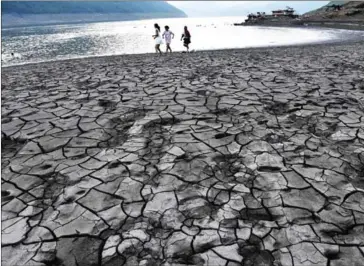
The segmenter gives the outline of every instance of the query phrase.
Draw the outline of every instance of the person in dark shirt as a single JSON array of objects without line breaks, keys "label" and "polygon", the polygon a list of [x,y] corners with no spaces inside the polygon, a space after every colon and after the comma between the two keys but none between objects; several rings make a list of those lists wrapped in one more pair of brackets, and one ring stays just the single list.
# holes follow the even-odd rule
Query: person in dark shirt
[{"label": "person in dark shirt", "polygon": [[183,40],[183,44],[186,48],[188,53],[189,51],[189,45],[191,42],[191,35],[187,28],[187,26],[185,26],[184,29],[184,33],[182,35],[181,40]]}]

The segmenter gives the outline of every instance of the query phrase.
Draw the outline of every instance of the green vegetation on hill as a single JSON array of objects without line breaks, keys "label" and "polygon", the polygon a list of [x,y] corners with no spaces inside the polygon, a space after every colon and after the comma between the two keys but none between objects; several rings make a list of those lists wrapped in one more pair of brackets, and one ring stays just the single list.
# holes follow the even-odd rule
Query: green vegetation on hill
[{"label": "green vegetation on hill", "polygon": [[331,1],[324,7],[328,7],[338,5],[343,5],[347,3],[349,1]]},{"label": "green vegetation on hill", "polygon": [[364,2],[356,1],[331,1],[326,5],[318,9],[309,12],[303,15],[309,19],[320,20],[325,20],[330,19],[328,20],[349,21],[364,21]]}]

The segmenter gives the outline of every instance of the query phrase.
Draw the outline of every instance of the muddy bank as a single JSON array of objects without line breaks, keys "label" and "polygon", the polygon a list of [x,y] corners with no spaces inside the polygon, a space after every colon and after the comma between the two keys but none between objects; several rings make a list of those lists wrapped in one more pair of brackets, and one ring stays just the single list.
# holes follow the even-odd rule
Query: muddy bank
[{"label": "muddy bank", "polygon": [[364,44],[359,43],[212,51],[163,56],[149,55],[133,55],[71,60],[4,68],[2,74],[2,262],[6,265],[278,265],[360,265],[363,260],[362,248],[364,211],[361,205],[364,198]]}]

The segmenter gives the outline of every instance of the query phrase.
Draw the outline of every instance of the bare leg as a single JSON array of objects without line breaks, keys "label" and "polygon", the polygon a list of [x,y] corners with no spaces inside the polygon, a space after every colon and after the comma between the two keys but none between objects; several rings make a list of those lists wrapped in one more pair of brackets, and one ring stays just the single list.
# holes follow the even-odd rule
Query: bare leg
[{"label": "bare leg", "polygon": [[159,52],[159,54],[163,54],[162,53],[160,49],[160,45],[158,45],[160,44],[156,45],[157,52]]},{"label": "bare leg", "polygon": [[171,50],[170,44],[167,44],[167,51],[168,53],[168,49],[172,54],[172,48]]}]

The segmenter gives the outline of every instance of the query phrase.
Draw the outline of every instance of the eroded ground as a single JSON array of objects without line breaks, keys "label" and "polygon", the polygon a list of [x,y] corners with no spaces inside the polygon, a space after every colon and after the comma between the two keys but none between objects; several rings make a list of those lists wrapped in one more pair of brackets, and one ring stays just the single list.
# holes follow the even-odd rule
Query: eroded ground
[{"label": "eroded ground", "polygon": [[164,57],[145,55],[69,61],[2,69],[2,265],[223,265],[305,265],[310,266],[363,265],[364,235],[364,44],[345,45],[206,52],[187,55],[180,54]]}]

